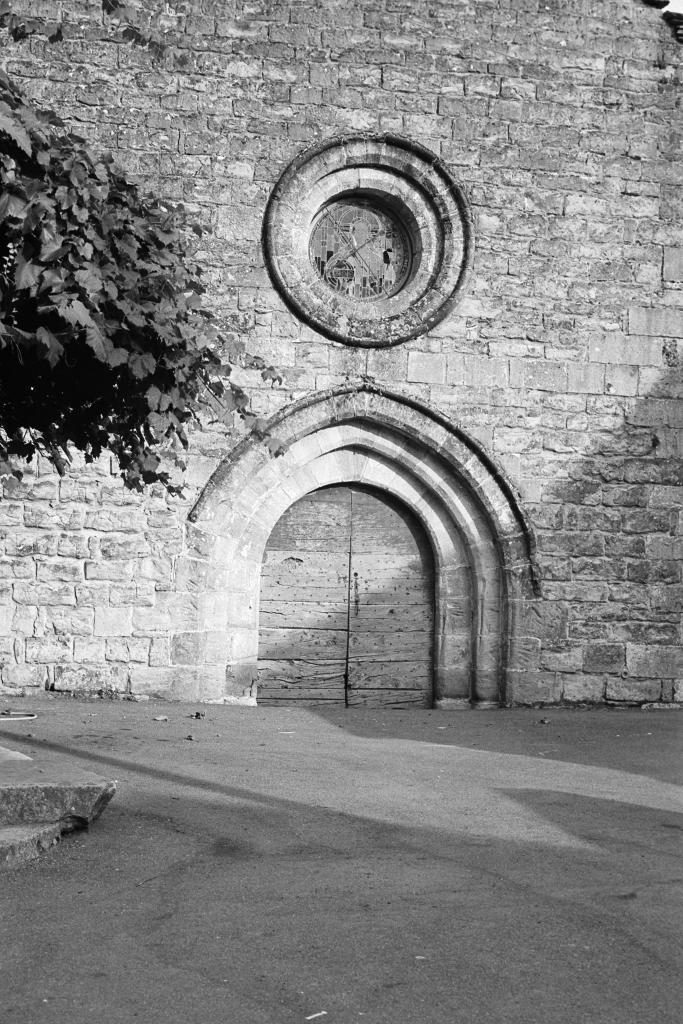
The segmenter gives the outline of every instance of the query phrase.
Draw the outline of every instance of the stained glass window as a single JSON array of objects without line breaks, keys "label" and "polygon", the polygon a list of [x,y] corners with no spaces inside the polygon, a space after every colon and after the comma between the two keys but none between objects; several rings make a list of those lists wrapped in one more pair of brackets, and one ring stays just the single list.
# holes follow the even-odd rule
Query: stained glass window
[{"label": "stained glass window", "polygon": [[334,290],[354,299],[371,301],[389,297],[397,293],[407,281],[411,267],[411,250],[407,236],[399,222],[387,211],[363,200],[345,199],[332,203],[323,210],[314,225],[309,248],[311,262],[322,279]]}]

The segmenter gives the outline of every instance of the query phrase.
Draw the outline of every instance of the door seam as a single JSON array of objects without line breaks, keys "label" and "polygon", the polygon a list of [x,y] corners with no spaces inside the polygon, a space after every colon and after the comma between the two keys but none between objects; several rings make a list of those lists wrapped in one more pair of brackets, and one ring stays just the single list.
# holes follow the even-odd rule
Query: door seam
[{"label": "door seam", "polygon": [[347,580],[347,613],[346,636],[345,668],[344,677],[344,697],[345,707],[349,708],[349,671],[350,637],[351,596],[352,560],[353,534],[353,489],[351,486],[350,491],[349,541]]}]

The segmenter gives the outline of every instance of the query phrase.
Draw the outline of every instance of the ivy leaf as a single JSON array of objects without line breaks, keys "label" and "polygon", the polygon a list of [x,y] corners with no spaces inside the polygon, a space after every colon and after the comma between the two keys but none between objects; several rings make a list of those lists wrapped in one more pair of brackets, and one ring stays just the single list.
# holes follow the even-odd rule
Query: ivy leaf
[{"label": "ivy leaf", "polygon": [[74,277],[78,284],[87,292],[91,294],[99,292],[102,286],[102,280],[100,275],[94,267],[75,272]]},{"label": "ivy leaf", "polygon": [[283,375],[272,366],[264,368],[261,374],[262,379],[266,382],[270,382],[272,387],[282,385],[283,381]]},{"label": "ivy leaf", "polygon": [[170,426],[168,417],[156,411],[150,411],[147,418],[151,431],[154,432],[156,436],[160,438],[168,435]]},{"label": "ivy leaf", "polygon": [[81,301],[77,299],[73,299],[72,301],[59,304],[57,310],[60,316],[72,325],[96,327],[87,309]]},{"label": "ivy leaf", "polygon": [[32,144],[31,139],[28,133],[16,119],[9,117],[0,109],[0,131],[11,138],[20,149],[29,157],[32,153]]},{"label": "ivy leaf", "polygon": [[107,16],[111,16],[118,11],[124,11],[128,14],[128,7],[126,3],[121,0],[102,0],[102,9]]},{"label": "ivy leaf", "polygon": [[17,468],[4,456],[0,455],[0,480],[4,478],[13,478],[20,482],[23,477],[23,472]]},{"label": "ivy leaf", "polygon": [[6,191],[0,195],[0,223],[9,217],[14,218],[18,218],[22,216],[28,205],[24,199],[13,193]]},{"label": "ivy leaf", "polygon": [[266,444],[271,455],[278,457],[285,453],[286,449],[280,440],[277,437],[271,436],[266,438]]},{"label": "ivy leaf", "polygon": [[33,289],[38,281],[43,268],[38,264],[28,262],[20,252],[16,257],[14,276],[15,286],[20,289]]},{"label": "ivy leaf", "polygon": [[137,260],[138,252],[137,246],[129,239],[119,238],[115,240],[115,245],[118,251],[122,256],[126,256],[131,262],[135,262]]},{"label": "ivy leaf", "polygon": [[140,379],[154,372],[156,368],[156,361],[150,353],[146,352],[134,352],[129,356],[128,363],[129,368],[135,378]]},{"label": "ivy leaf", "polygon": [[114,347],[107,352],[106,361],[110,367],[115,368],[128,362],[129,354],[130,354],[126,348]]},{"label": "ivy leaf", "polygon": [[120,306],[121,310],[125,316],[128,323],[135,327],[142,328],[147,327],[147,319],[142,315],[129,303],[121,303]]},{"label": "ivy leaf", "polygon": [[53,289],[58,288],[63,285],[66,279],[66,273],[63,267],[59,267],[53,268],[44,269],[42,275],[42,282],[43,286]]},{"label": "ivy leaf", "polygon": [[38,341],[46,347],[46,356],[49,366],[54,367],[61,357],[64,351],[64,347],[56,336],[44,326],[39,326],[36,332],[36,336]]},{"label": "ivy leaf", "polygon": [[107,362],[107,347],[104,339],[99,329],[94,324],[91,326],[87,326],[85,330],[86,342],[100,361]]},{"label": "ivy leaf", "polygon": [[69,179],[74,187],[80,189],[86,180],[88,174],[86,165],[83,162],[74,160],[69,172]]},{"label": "ivy leaf", "polygon": [[140,462],[140,466],[142,470],[143,478],[144,480],[147,474],[151,474],[154,475],[159,466],[160,462],[158,456],[148,451],[144,455]]}]

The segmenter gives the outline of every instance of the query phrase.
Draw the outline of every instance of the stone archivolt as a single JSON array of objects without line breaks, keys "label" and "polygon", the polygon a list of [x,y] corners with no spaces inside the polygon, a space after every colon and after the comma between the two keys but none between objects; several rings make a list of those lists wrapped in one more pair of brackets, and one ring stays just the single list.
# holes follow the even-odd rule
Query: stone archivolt
[{"label": "stone archivolt", "polygon": [[245,444],[216,472],[190,516],[201,535],[201,545],[212,564],[217,587],[205,596],[206,622],[197,622],[218,664],[227,664],[227,693],[253,695],[258,673],[257,659],[260,571],[264,548],[274,525],[289,506],[308,493],[326,485],[355,482],[384,490],[404,504],[420,521],[430,540],[436,566],[434,688],[435,706],[514,700],[515,679],[524,667],[517,663],[519,647],[515,640],[534,596],[531,533],[512,491],[481,449],[450,423],[419,404],[370,387],[345,389],[300,402],[276,419],[270,427],[283,444],[286,454],[273,460],[261,445]]}]

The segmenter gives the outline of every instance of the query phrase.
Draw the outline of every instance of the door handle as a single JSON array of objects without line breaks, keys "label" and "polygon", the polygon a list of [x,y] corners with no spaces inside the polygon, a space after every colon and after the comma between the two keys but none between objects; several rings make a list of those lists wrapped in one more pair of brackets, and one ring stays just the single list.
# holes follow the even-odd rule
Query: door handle
[{"label": "door handle", "polygon": [[354,605],[355,615],[358,616],[359,612],[359,605],[360,601],[359,594],[359,585],[358,574],[356,571],[354,574]]}]

